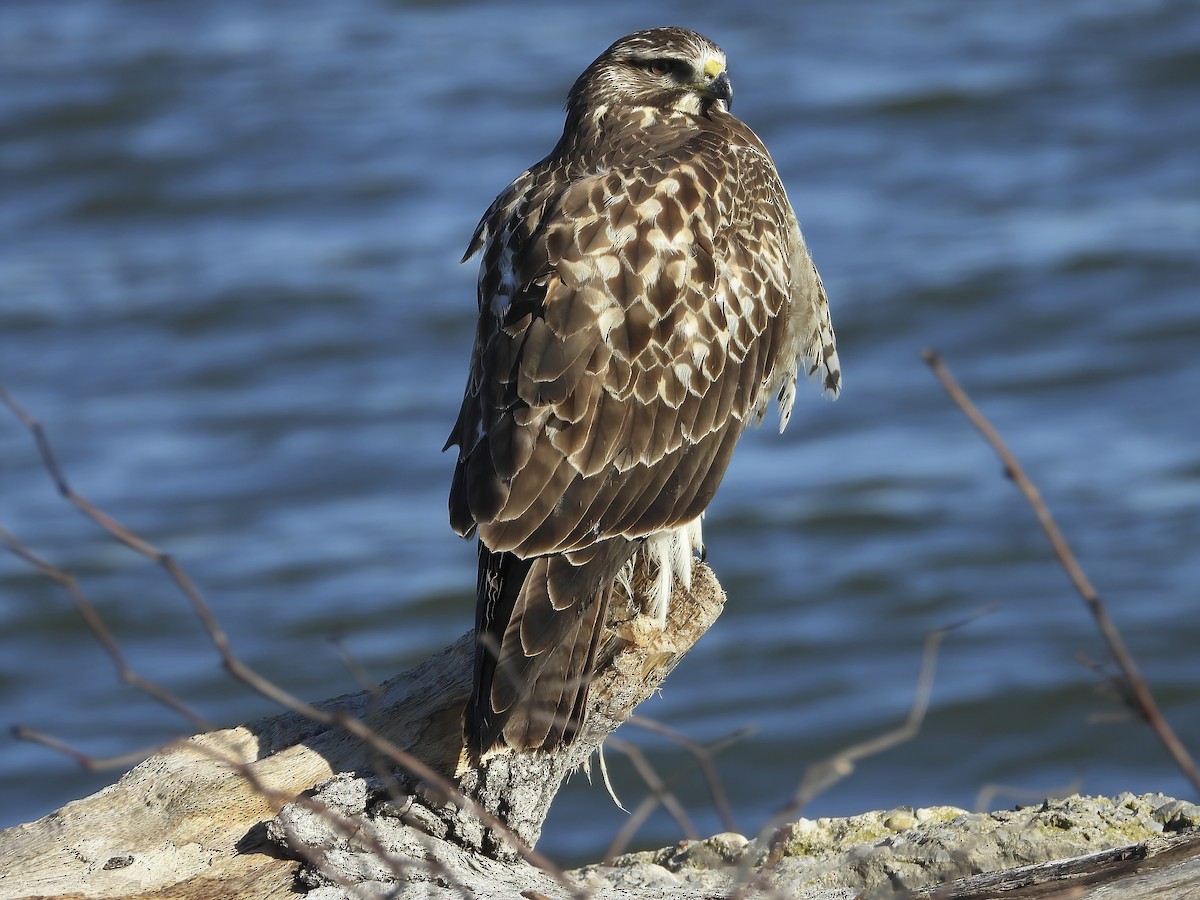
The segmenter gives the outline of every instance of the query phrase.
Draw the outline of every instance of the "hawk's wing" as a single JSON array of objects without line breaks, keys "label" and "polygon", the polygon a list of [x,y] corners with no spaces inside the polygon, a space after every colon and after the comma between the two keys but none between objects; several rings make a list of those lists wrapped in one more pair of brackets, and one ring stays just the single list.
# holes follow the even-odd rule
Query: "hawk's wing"
[{"label": "hawk's wing", "polygon": [[486,646],[477,662],[476,728],[486,749],[502,728],[509,743],[550,744],[573,727],[504,722],[538,690],[550,715],[578,720],[611,582],[643,537],[696,520],[712,498],[740,433],[762,410],[789,368],[794,383],[800,338],[789,330],[794,267],[806,285],[816,277],[773,164],[752,131],[722,113],[653,153],[645,146],[668,137],[642,128],[632,162],[577,179],[551,162],[522,175],[486,214],[473,244],[484,243],[479,286],[480,316],[466,395],[449,443],[460,447],[450,498],[452,525],[463,536],[477,530],[481,545],[477,632]]},{"label": "hawk's wing", "polygon": [[792,242],[791,212],[765,150],[729,144],[729,136],[703,129],[657,158],[572,182],[556,193],[533,185],[491,224],[480,278],[480,320],[467,393],[451,441],[461,449],[451,495],[452,524],[463,535],[475,528],[488,548],[525,557],[583,548],[612,537],[637,538],[690,521],[704,509],[726,467],[731,441],[766,404],[766,390],[786,335]]}]

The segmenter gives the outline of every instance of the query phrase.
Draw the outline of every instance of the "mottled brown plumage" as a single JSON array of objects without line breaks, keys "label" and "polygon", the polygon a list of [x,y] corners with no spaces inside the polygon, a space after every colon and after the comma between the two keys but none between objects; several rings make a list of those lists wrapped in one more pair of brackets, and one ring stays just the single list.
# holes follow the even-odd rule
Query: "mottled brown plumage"
[{"label": "mottled brown plumage", "polygon": [[458,534],[479,536],[476,679],[466,725],[469,744],[478,756],[501,742],[519,748],[548,748],[571,739],[585,717],[588,684],[614,581],[640,549],[660,571],[654,611],[662,622],[673,578],[689,579],[691,554],[699,542],[699,518],[715,492],[744,427],[761,419],[770,396],[779,396],[782,431],[792,408],[799,366],[819,376],[826,391],[837,395],[841,374],[825,294],[770,156],[754,133],[727,111],[732,94],[721,49],[693,31],[663,27],[623,37],[587,68],[570,91],[563,137],[547,157],[517,178],[486,210],[464,258],[481,251],[478,331],[462,408],[447,445],[460,448],[449,501],[451,522]]}]

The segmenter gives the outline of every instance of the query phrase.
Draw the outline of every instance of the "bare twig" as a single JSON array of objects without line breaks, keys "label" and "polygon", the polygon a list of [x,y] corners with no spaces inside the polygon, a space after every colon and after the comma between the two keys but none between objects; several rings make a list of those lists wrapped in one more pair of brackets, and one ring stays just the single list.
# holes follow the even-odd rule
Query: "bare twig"
[{"label": "bare twig", "polygon": [[372,704],[377,704],[382,701],[383,692],[381,684],[373,678],[360,661],[346,646],[340,638],[332,638],[331,642],[341,657],[348,670],[362,689],[370,695]]},{"label": "bare twig", "polygon": [[[93,604],[70,574],[40,558],[4,529],[0,529],[0,539],[14,554],[36,568],[46,577],[66,589],[89,628],[107,651],[122,680],[169,708],[179,712],[202,731],[210,731],[213,727],[193,712],[175,695],[153,682],[138,675],[128,664],[117,642]],[[95,757],[53,736],[32,728],[17,725],[11,729],[15,738],[44,746],[70,758],[87,771],[101,771],[135,764],[153,755],[164,754],[185,744],[185,740],[174,740],[150,748],[110,757]],[[360,827],[307,797],[294,798],[266,787],[250,767],[229,755],[224,755],[202,745],[196,745],[195,749],[236,771],[277,809],[292,800],[319,813],[347,836],[355,835]],[[363,837],[399,878],[403,873],[402,868],[370,834]],[[297,841],[297,847],[305,859],[332,879],[342,881],[336,873],[328,872],[314,853],[309,858],[308,849]],[[346,880],[343,886],[353,889],[354,885]]]},{"label": "bare twig", "polygon": [[809,767],[788,804],[778,811],[766,828],[773,829],[794,816],[814,798],[851,773],[859,760],[875,755],[913,738],[919,731],[927,711],[934,681],[937,657],[941,642],[948,633],[969,624],[991,610],[986,608],[964,620],[930,632],[924,642],[919,673],[913,701],[905,721],[901,726],[842,750],[832,756]]},{"label": "bare twig", "polygon": [[[696,839],[696,830],[679,807],[678,813],[669,806],[669,802],[679,802],[668,786],[680,779],[679,772],[669,783],[656,773],[640,751],[619,739],[609,738],[607,744],[629,756],[650,792],[634,809],[610,842],[603,857],[607,864],[625,851],[636,833],[659,805],[663,805],[673,817],[687,839]],[[634,716],[628,722],[668,737],[688,749],[702,769],[717,807],[723,806],[727,831],[738,831],[730,813],[724,789],[716,772],[713,760],[717,753],[740,740],[753,729],[743,728],[706,746],[693,742],[667,727],[651,720]]]},{"label": "bare twig", "polygon": [[1116,626],[1063,536],[1036,486],[1026,474],[999,434],[949,372],[936,351],[924,350],[922,356],[950,396],[988,443],[1004,465],[1005,473],[1018,487],[1032,508],[1062,566],[1094,618],[1114,660],[1120,668],[1139,712],[1151,726],[1175,763],[1196,789],[1200,792],[1200,773],[1191,757],[1163,715]]},{"label": "bare twig", "polygon": [[788,804],[776,812],[759,831],[764,839],[773,834],[770,849],[758,872],[752,876],[746,871],[744,880],[731,896],[731,900],[744,900],[750,890],[767,890],[769,877],[783,859],[781,849],[789,835],[789,829],[781,827],[795,817],[808,802],[837,782],[851,774],[859,760],[882,752],[911,739],[919,732],[928,707],[934,680],[938,650],[945,635],[974,621],[991,610],[986,608],[964,620],[931,632],[926,636],[914,699],[904,723],[899,727],[844,749],[826,759],[813,764],[806,771]]},{"label": "bare twig", "polygon": [[[349,732],[374,750],[437,790],[443,797],[467,810],[496,834],[503,838],[524,860],[548,873],[575,897],[585,897],[584,892],[558,866],[526,844],[506,824],[456,788],[454,784],[413,755],[384,738],[360,720],[343,711],[324,711],[298,698],[256,672],[234,653],[226,633],[193,582],[174,557],[132,532],[74,490],[63,473],[42,424],[16,401],[4,386],[0,384],[0,401],[32,434],[44,466],[63,497],[123,545],[161,565],[199,617],[226,670],[238,680],[266,698],[313,721]],[[123,678],[190,719],[194,716],[178,698],[132,672],[100,616],[77,588],[74,578],[35,556],[5,531],[0,534],[8,548],[70,591],[89,626],[104,645]],[[203,731],[212,728],[198,718],[194,720]]]},{"label": "bare twig", "polygon": [[[663,736],[682,747],[695,759],[703,774],[715,808],[721,818],[724,828],[731,833],[739,831],[725,791],[715,767],[714,748],[718,746],[722,748],[730,743],[730,738],[723,738],[716,745],[706,746],[691,740],[679,732],[651,719],[635,715],[628,720],[629,724],[642,728]],[[738,740],[746,733],[747,729],[741,729],[732,736],[732,740]]]},{"label": "bare twig", "polygon": [[660,803],[674,819],[687,839],[698,840],[700,835],[678,799],[670,790],[639,748],[625,741],[611,737],[606,741],[607,745],[626,755],[651,792],[642,802],[615,837],[605,855],[605,859],[611,859],[620,853],[632,835]]},{"label": "bare twig", "polygon": [[182,715],[199,731],[210,731],[214,727],[175,695],[156,683],[137,674],[128,663],[118,643],[93,605],[81,589],[76,579],[67,572],[42,559],[5,529],[0,526],[0,541],[9,551],[35,568],[46,577],[66,590],[91,631],[108,654],[121,680],[145,693],[156,701]]},{"label": "bare twig", "polygon": [[151,756],[169,751],[173,746],[178,746],[180,742],[174,741],[132,752],[108,757],[96,757],[86,754],[58,738],[27,726],[14,725],[10,730],[14,738],[43,746],[69,757],[85,771],[98,772],[135,765]]},{"label": "bare twig", "polygon": [[1008,797],[1010,802],[1014,800],[1018,802],[1029,803],[1040,802],[1048,799],[1066,798],[1078,793],[1082,788],[1082,782],[1077,778],[1064,785],[1046,790],[1036,790],[993,783],[984,785],[977,794],[972,808],[978,812],[985,812],[993,808],[992,805],[997,797]]}]

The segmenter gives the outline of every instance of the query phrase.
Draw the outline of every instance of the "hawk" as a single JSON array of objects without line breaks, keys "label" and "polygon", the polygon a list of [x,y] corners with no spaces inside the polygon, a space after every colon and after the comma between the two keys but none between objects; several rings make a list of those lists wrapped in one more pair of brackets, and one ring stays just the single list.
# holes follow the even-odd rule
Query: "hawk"
[{"label": "hawk", "polygon": [[733,93],[723,50],[694,31],[659,27],[620,38],[585,69],[569,91],[563,135],[549,155],[514,180],[485,211],[463,259],[480,253],[477,330],[462,407],[446,446],[459,447],[449,500],[451,526],[463,537],[479,536],[474,687],[465,722],[467,745],[477,758],[495,748],[550,749],[571,741],[583,723],[591,676],[612,590],[641,552],[655,573],[646,610],[663,625],[675,580],[689,585],[694,552],[701,550],[701,520],[747,424],[761,421],[770,397],[777,395],[782,432],[792,409],[800,367],[836,397],[842,377],[825,293],[770,155],[758,137],[729,111]]}]

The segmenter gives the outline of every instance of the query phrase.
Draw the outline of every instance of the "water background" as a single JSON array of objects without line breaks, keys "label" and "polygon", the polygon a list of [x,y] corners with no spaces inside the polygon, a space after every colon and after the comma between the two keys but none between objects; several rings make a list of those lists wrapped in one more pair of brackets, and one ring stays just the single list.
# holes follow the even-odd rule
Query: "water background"
[{"label": "water background", "polygon": [[[504,5],[362,1],[236,3],[6,0],[0,47],[0,380],[43,421],[76,488],[185,564],[248,663],[311,700],[357,689],[332,637],[380,680],[420,661],[467,630],[472,619],[473,550],[448,530],[445,500],[453,459],[439,452],[458,406],[473,327],[475,266],[456,264],[480,214],[497,192],[557,140],[565,91],[581,68],[620,34],[657,23],[694,26],[727,49],[740,114],[771,147],[829,290],[845,369],[845,394],[835,405],[803,391],[786,435],[767,427],[745,438],[706,521],[709,558],[730,597],[725,614],[642,711],[701,742],[754,726],[718,760],[741,830],[753,831],[785,800],[809,763],[900,723],[912,698],[924,634],[991,606],[996,610],[946,639],[928,719],[916,739],[869,760],[805,810],[811,816],[947,802],[971,808],[986,785],[1045,792],[1191,791],[1147,729],[1126,719],[1077,656],[1105,659],[1101,642],[1018,493],[918,359],[921,347],[937,346],[1037,480],[1186,744],[1200,752],[1200,161],[1200,13],[1190,0],[1067,3],[837,0]],[[226,678],[194,615],[154,565],[117,546],[57,498],[26,432],[0,417],[0,524],[79,578],[137,667],[225,726],[273,712],[272,705]],[[0,555],[0,723],[38,727],[96,755],[125,753],[189,732],[188,724],[121,684],[64,593],[9,555]],[[0,735],[0,827],[38,817],[116,777]],[[626,816],[581,776],[557,800],[541,848],[567,863],[597,858]],[[667,771],[702,833],[722,827],[685,753],[656,737],[625,729]],[[659,814],[638,833],[639,847],[676,841],[679,827]],[[608,759],[627,806],[646,793],[624,760]]]}]

